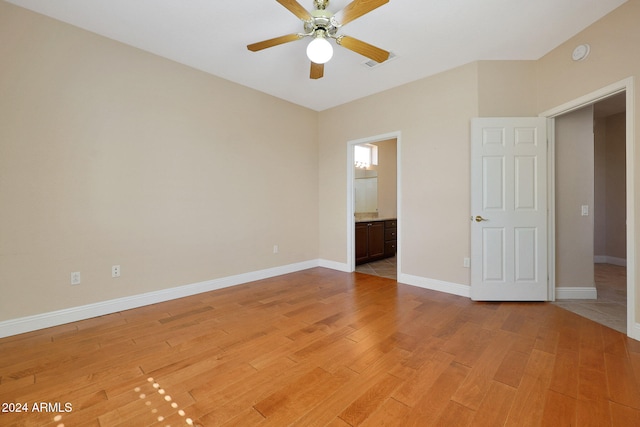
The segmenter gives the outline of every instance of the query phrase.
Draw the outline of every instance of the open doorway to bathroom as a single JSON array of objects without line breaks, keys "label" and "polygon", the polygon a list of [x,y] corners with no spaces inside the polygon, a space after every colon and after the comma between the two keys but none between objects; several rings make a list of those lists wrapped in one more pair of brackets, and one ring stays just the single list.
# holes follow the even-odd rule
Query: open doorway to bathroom
[{"label": "open doorway to bathroom", "polygon": [[384,140],[353,145],[353,189],[354,211],[354,249],[355,271],[359,272],[393,279],[397,280],[397,245],[398,231],[397,222],[398,218],[397,175],[397,138],[390,138]]}]

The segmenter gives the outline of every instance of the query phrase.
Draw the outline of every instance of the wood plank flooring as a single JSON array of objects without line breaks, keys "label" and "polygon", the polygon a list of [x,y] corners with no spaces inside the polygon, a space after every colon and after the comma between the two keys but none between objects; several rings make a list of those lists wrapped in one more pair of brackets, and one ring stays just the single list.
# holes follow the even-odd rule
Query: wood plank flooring
[{"label": "wood plank flooring", "polygon": [[387,278],[315,268],[309,270],[7,338],[0,339],[0,397],[2,426],[337,426],[640,426],[640,342],[548,303],[477,303],[464,298],[404,285]]}]

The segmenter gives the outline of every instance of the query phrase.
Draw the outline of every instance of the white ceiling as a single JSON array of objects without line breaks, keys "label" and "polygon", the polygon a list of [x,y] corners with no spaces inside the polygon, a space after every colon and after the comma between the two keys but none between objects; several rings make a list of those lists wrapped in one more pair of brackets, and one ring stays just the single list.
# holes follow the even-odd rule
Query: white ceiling
[{"label": "white ceiling", "polygon": [[[6,0],[12,3],[124,43],[312,109],[319,111],[477,60],[533,60],[538,59],[606,14],[623,4],[623,0],[394,0],[344,26],[339,33],[349,35],[395,53],[396,58],[371,70],[363,65],[368,59],[339,46],[335,47],[333,59],[325,65],[324,79],[309,80],[309,63],[305,53],[308,38],[253,53],[247,50],[245,45],[285,34],[302,32],[302,21],[274,0]],[[328,9],[334,13],[346,6],[351,0],[331,0]],[[313,0],[298,0],[308,10],[313,9]]]}]

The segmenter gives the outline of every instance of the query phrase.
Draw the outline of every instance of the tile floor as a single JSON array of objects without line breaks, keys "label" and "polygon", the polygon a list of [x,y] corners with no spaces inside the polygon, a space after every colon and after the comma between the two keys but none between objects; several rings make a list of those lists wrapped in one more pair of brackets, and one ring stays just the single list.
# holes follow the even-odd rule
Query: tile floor
[{"label": "tile floor", "polygon": [[[595,264],[595,277],[598,300],[560,300],[552,303],[560,307],[626,334],[626,267],[617,266],[609,264]],[[356,266],[356,272],[389,278],[397,280],[397,270],[396,257],[386,259]]]},{"label": "tile floor", "polygon": [[626,304],[627,300],[626,283],[626,267],[607,264],[595,264],[595,279],[597,291],[597,300],[560,300],[553,303],[558,306],[626,334]]},{"label": "tile floor", "polygon": [[394,279],[397,280],[397,267],[396,256],[356,266],[356,272]]}]

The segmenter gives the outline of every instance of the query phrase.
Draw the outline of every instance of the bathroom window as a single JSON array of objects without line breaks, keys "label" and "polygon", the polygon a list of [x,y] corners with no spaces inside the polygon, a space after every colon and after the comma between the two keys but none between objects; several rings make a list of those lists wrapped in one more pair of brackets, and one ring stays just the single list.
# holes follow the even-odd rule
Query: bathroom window
[{"label": "bathroom window", "polygon": [[377,146],[369,144],[363,144],[359,145],[354,145],[354,162],[356,167],[365,169],[373,165],[378,165],[378,153]]}]

